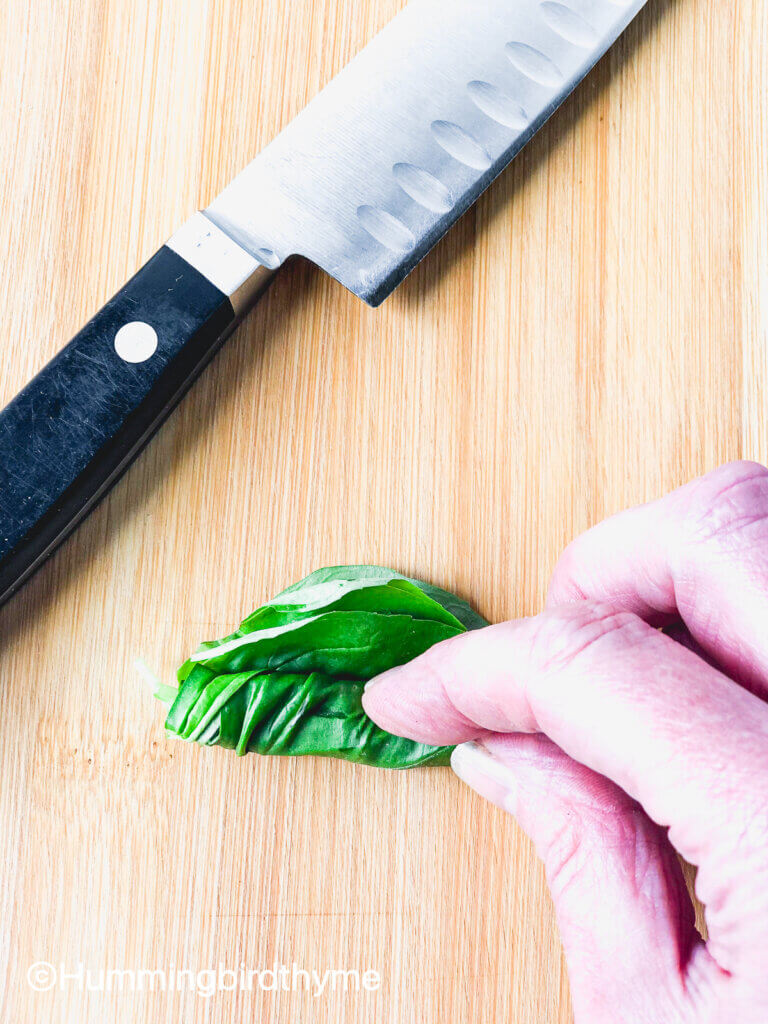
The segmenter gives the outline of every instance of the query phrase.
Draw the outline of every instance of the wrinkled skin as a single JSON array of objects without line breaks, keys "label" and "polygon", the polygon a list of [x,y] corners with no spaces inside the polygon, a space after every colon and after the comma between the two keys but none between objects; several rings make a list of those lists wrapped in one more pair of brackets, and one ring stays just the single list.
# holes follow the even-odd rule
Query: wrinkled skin
[{"label": "wrinkled skin", "polygon": [[[453,768],[471,787],[514,814],[536,845],[546,867],[568,961],[576,1024],[764,1024],[768,1019],[768,468],[744,462],[729,464],[651,504],[613,516],[572,543],[555,569],[546,610],[536,617],[497,625],[445,641],[409,664],[374,679],[364,695],[365,710],[382,728],[430,744],[458,744]],[[695,891],[706,907],[708,942],[698,935],[677,854],[699,867]]]}]

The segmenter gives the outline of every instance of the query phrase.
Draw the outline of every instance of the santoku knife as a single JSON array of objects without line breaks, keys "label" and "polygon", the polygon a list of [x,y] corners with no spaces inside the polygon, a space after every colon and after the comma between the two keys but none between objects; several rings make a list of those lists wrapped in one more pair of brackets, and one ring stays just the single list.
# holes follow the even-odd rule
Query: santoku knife
[{"label": "santoku knife", "polygon": [[133,459],[288,256],[306,256],[370,305],[380,304],[520,150],[644,6],[644,0],[413,0],[204,211],[193,216],[0,414],[0,603],[9,597],[93,507]]}]

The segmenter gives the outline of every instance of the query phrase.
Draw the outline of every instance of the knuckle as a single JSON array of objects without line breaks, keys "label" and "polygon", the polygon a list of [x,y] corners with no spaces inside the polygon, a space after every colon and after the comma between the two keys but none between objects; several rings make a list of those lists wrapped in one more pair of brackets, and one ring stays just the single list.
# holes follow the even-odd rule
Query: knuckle
[{"label": "knuckle", "polygon": [[586,599],[586,594],[578,582],[582,575],[581,552],[584,537],[589,536],[590,531],[570,542],[560,556],[550,579],[548,598],[563,603]]},{"label": "knuckle", "polygon": [[756,527],[764,526],[768,537],[768,468],[758,463],[746,461],[741,461],[727,464],[694,482],[687,496],[687,506],[684,510],[684,519],[690,539],[697,543],[708,541],[726,542]]},{"label": "knuckle", "polygon": [[550,836],[545,849],[542,853],[548,883],[553,896],[556,900],[562,897],[583,875],[589,859],[583,840],[583,834],[573,819],[567,818]]},{"label": "knuckle", "polygon": [[662,882],[660,875],[660,846],[665,840],[660,830],[650,823],[642,811],[628,803],[625,807],[615,808],[578,805],[552,831],[542,852],[549,884],[555,899],[560,899],[570,890],[587,881],[593,882],[607,872],[621,871],[626,885],[637,895],[644,893],[654,896]]},{"label": "knuckle", "polygon": [[540,616],[532,637],[532,657],[535,664],[545,672],[564,669],[598,648],[609,651],[634,645],[647,635],[650,628],[635,614],[617,608],[610,603],[594,601],[582,601],[574,604],[551,609]]}]

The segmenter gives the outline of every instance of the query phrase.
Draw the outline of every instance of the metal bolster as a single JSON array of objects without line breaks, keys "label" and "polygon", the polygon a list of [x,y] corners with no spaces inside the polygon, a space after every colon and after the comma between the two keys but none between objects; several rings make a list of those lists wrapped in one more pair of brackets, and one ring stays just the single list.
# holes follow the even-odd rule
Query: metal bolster
[{"label": "metal bolster", "polygon": [[181,226],[165,244],[204,276],[229,298],[236,316],[240,317],[245,314],[272,277],[275,271],[267,267],[239,245],[202,213],[198,212]]}]

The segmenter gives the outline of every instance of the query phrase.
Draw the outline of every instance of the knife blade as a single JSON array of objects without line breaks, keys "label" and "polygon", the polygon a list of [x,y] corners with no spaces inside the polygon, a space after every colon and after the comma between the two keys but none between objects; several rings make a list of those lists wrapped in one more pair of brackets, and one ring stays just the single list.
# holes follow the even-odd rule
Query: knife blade
[{"label": "knife blade", "polygon": [[509,163],[632,20],[647,0],[478,0],[413,0],[209,206],[204,215],[255,257],[275,268],[293,253],[307,257],[372,306],[381,302]]},{"label": "knife blade", "polygon": [[305,256],[370,305],[381,303],[524,146],[645,5],[646,0],[413,0],[205,209],[193,215],[0,414],[0,604],[10,597],[76,526],[121,475],[289,256]]}]

